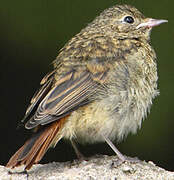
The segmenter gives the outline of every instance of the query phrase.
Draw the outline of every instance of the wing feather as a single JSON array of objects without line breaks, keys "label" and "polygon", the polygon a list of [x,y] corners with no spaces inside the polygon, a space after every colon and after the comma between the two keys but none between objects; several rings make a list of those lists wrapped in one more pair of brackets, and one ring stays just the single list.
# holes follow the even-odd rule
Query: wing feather
[{"label": "wing feather", "polygon": [[35,112],[37,108],[37,107],[50,90],[52,86],[54,78],[54,76],[53,76],[55,71],[52,71],[52,72],[46,75],[42,80],[40,84],[43,86],[39,89],[40,90],[36,92],[31,100],[30,104],[26,111],[25,115],[21,122],[22,123],[19,123],[18,127],[19,127],[26,121],[30,118],[32,117]]},{"label": "wing feather", "polygon": [[[84,104],[89,102],[88,98],[95,93],[99,86],[100,86],[99,79],[103,80],[106,75],[104,74],[107,72],[101,72],[95,75],[89,71],[88,70],[80,72],[78,71],[72,70],[72,71],[66,74],[62,77],[61,76],[60,80],[55,83],[46,95],[40,102],[34,115],[29,119],[25,125],[26,128],[29,129],[33,128],[40,124],[44,125],[59,119],[65,116],[71,112]],[[36,104],[37,99],[34,103]],[[44,91],[43,88],[42,91]]]}]

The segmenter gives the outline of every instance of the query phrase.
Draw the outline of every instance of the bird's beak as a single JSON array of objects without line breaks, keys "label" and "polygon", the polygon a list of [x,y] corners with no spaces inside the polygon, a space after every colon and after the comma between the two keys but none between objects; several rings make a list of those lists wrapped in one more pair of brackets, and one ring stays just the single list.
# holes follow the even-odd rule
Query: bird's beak
[{"label": "bird's beak", "polygon": [[146,21],[140,24],[135,28],[138,29],[142,27],[152,28],[152,27],[160,25],[160,24],[168,22],[168,20],[164,20],[156,19],[155,19],[150,18],[146,19]]}]

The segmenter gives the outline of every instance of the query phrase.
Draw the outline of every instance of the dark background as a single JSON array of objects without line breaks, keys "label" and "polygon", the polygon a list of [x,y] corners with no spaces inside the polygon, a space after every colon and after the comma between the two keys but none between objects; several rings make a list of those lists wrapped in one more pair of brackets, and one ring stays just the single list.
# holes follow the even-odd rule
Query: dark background
[{"label": "dark background", "polygon": [[[154,102],[150,114],[143,124],[141,130],[138,131],[137,135],[129,135],[128,138],[117,146],[122,153],[132,156],[137,156],[141,159],[146,161],[151,160],[161,167],[170,170],[174,170],[174,152],[173,148],[174,130],[174,109],[173,111],[174,104],[174,73],[173,69],[174,65],[174,49],[172,52],[174,39],[174,16],[173,9],[174,1],[168,0],[162,0],[156,1],[148,0],[144,1],[136,0],[119,1],[113,0],[90,0],[86,1],[78,0],[36,0],[24,1],[20,0],[12,1],[6,0],[0,4],[0,119],[1,123],[0,130],[0,164],[4,166],[10,157],[24,142],[28,138],[28,133],[24,133],[24,130],[16,130],[17,123],[21,120],[29,103],[31,97],[39,87],[39,83],[41,79],[46,73],[50,71],[52,67],[51,63],[57,55],[59,50],[67,41],[84,27],[97,15],[104,9],[116,4],[117,3],[125,3],[134,5],[148,17],[168,19],[169,23],[155,28],[152,33],[152,44],[155,48],[158,58],[159,86],[161,94]],[[60,142],[55,149],[51,150],[46,154],[41,163],[45,163],[53,161],[64,161],[71,160],[76,157],[70,145],[66,142]],[[99,144],[80,147],[82,151],[85,155],[100,154],[114,154],[106,144]]]}]

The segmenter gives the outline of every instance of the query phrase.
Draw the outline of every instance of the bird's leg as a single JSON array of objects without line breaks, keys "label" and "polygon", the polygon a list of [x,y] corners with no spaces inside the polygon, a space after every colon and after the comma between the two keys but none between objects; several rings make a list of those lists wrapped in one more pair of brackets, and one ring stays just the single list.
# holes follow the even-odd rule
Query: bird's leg
[{"label": "bird's leg", "polygon": [[115,146],[108,137],[107,137],[103,135],[102,135],[104,139],[107,143],[112,149],[116,154],[121,162],[117,163],[119,164],[125,162],[126,161],[135,163],[140,161],[139,160],[139,159],[135,157],[135,158],[128,157],[123,155]]},{"label": "bird's leg", "polygon": [[71,140],[71,143],[74,150],[76,154],[78,159],[80,160],[84,160],[85,158],[83,154],[79,151],[77,146],[74,140]]},{"label": "bird's leg", "polygon": [[120,152],[110,140],[109,138],[103,135],[103,137],[107,143],[112,149],[116,154],[121,161],[124,162],[126,159],[124,155]]}]

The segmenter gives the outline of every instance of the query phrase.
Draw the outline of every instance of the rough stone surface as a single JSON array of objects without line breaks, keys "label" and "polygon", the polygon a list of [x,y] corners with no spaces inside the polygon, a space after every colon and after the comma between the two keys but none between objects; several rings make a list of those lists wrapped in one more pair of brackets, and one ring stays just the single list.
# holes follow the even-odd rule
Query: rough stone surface
[{"label": "rough stone surface", "polygon": [[[0,180],[39,180],[174,180],[174,172],[170,172],[158,167],[152,162],[147,162],[141,161],[137,163],[132,163],[126,162],[118,165],[116,156],[99,156],[90,158],[88,161],[81,161],[67,162],[61,163],[55,162],[43,165],[38,164],[33,166],[31,170],[28,171],[28,174],[24,173],[9,173],[9,169],[5,168],[4,166],[0,166]],[[18,172],[20,169],[18,167]]]}]

